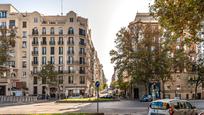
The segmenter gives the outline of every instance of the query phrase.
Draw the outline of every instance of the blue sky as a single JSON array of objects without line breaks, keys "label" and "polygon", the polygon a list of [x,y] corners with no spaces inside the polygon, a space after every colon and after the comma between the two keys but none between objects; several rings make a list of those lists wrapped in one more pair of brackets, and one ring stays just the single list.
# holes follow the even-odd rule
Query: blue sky
[{"label": "blue sky", "polygon": [[[133,21],[137,12],[148,12],[148,5],[152,0],[63,0],[63,13],[65,14],[71,10],[75,12],[80,16],[87,18],[88,18],[89,22],[89,27],[92,31],[92,39],[95,47],[98,53],[99,58],[103,66],[104,71],[109,83],[110,83],[113,72],[113,66],[114,65],[110,64],[110,60],[109,51],[114,48],[115,44],[114,45],[114,40],[116,36],[117,31],[119,31],[121,27],[125,27],[128,26],[129,22]],[[15,7],[21,12],[30,12],[37,11],[45,15],[60,15],[61,11],[61,0],[1,0],[0,3],[10,3]]]}]

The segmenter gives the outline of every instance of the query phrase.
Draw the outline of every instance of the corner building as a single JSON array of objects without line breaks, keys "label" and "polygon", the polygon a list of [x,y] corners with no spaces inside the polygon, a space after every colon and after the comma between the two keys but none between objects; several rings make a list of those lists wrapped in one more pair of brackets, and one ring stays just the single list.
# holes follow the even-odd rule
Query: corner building
[{"label": "corner building", "polygon": [[[16,77],[17,81],[26,88],[25,92],[29,95],[48,94],[54,97],[57,93],[57,86],[47,88],[48,85],[44,83],[42,79],[38,79],[38,73],[40,72],[42,65],[50,63],[55,65],[55,69],[58,73],[58,78],[60,86],[60,92],[64,94],[66,93],[70,96],[75,96],[82,95],[84,96],[91,95],[94,76],[92,71],[93,69],[93,59],[94,47],[92,43],[91,36],[91,32],[88,28],[88,19],[78,16],[75,12],[71,11],[64,16],[45,16],[36,11],[31,13],[21,13],[17,10],[12,5],[8,4],[0,4],[0,14],[5,11],[6,15],[4,18],[0,18],[1,25],[9,26],[13,26],[17,27],[17,35],[16,42],[15,55],[13,63],[15,64],[15,68],[17,68]],[[10,9],[14,9],[13,13]],[[23,87],[18,87],[21,89]]]}]

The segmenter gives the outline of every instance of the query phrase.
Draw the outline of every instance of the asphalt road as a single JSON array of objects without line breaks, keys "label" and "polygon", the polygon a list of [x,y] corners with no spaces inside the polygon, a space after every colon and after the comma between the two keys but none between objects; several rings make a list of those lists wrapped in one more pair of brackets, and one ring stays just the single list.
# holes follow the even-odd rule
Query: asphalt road
[{"label": "asphalt road", "polygon": [[[94,113],[97,111],[96,108],[96,103],[58,103],[50,102],[47,102],[43,103],[32,104],[22,105],[16,105],[10,106],[6,105],[6,106],[1,105],[0,110],[0,114],[27,114],[31,113],[35,114],[42,113],[60,113],[79,112]],[[111,102],[103,102],[99,103],[99,112],[105,113],[105,115],[147,115],[147,111],[149,103],[145,102],[133,101],[121,100],[123,101]],[[204,111],[204,100],[194,100],[189,102],[196,106],[199,110]]]}]

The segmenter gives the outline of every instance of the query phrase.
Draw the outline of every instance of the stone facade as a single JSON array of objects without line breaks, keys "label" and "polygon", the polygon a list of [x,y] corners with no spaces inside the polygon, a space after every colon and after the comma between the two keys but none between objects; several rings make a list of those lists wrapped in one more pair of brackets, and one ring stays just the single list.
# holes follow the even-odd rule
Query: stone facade
[{"label": "stone facade", "polygon": [[[7,26],[13,26],[17,27],[16,45],[14,51],[14,55],[11,61],[13,65],[14,65],[12,69],[18,72],[12,71],[16,73],[15,77],[16,81],[13,81],[14,86],[10,86],[6,85],[6,89],[16,87],[16,82],[25,83],[26,90],[24,92],[29,95],[33,95],[44,94],[47,92],[51,95],[55,96],[57,92],[56,86],[52,86],[48,88],[47,84],[42,83],[42,80],[38,79],[38,74],[42,66],[49,63],[54,64],[55,69],[58,73],[58,78],[60,85],[60,92],[65,95],[71,96],[75,96],[84,95],[84,96],[93,95],[93,83],[95,79],[94,71],[94,65],[99,63],[100,65],[100,60],[95,61],[94,58],[98,56],[92,42],[91,37],[91,32],[88,27],[88,19],[78,16],[75,12],[71,11],[65,15],[61,16],[58,15],[54,16],[45,16],[36,11],[31,13],[23,13],[19,12],[16,8],[9,4],[0,4],[0,14],[5,11],[7,16],[0,18],[0,23],[1,25],[5,24]],[[10,95],[8,92],[6,95]]]}]

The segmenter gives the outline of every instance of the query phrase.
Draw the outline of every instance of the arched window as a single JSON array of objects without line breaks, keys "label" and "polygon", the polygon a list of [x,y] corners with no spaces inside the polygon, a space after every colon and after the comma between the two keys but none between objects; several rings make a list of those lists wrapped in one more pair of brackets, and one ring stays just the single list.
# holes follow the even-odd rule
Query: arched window
[{"label": "arched window", "polygon": [[53,35],[54,35],[55,31],[54,33],[54,27],[51,27],[50,30],[50,34]]},{"label": "arched window", "polygon": [[63,28],[61,27],[59,27],[59,35],[63,35]]},{"label": "arched window", "polygon": [[74,34],[74,30],[71,26],[68,30],[68,34]]},{"label": "arched window", "polygon": [[34,35],[38,35],[38,31],[37,27],[34,27],[32,31],[33,36]]},{"label": "arched window", "polygon": [[42,34],[45,35],[46,33],[46,28],[44,26],[42,29]]}]

